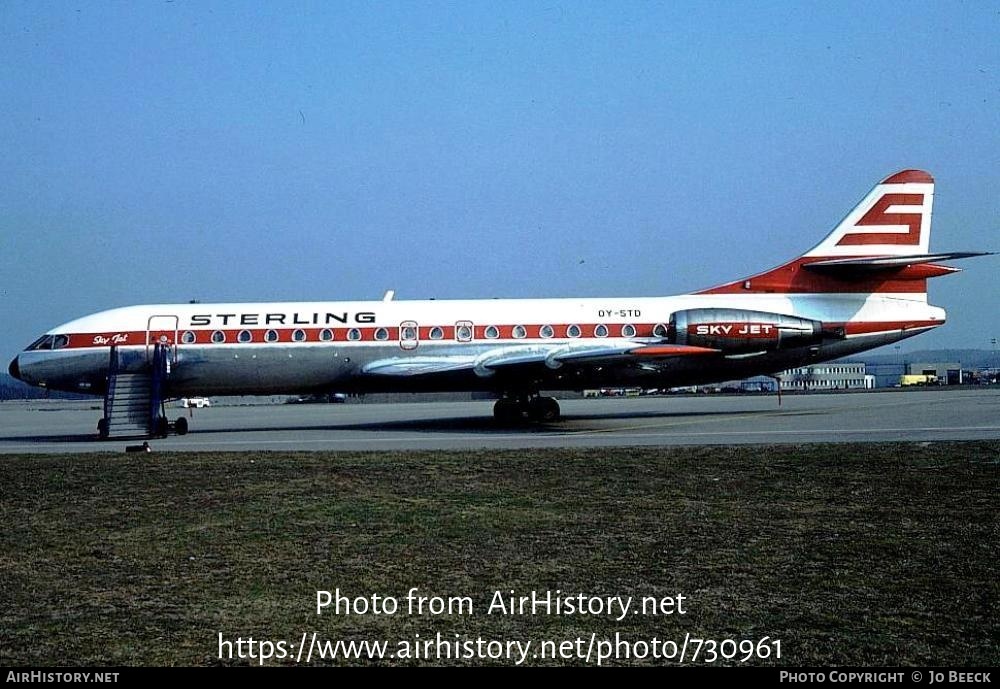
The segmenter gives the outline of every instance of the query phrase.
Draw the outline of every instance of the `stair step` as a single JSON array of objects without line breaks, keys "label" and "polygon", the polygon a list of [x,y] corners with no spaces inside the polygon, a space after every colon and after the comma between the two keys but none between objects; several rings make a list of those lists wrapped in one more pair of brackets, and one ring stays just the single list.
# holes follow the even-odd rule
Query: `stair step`
[{"label": "stair step", "polygon": [[[155,357],[142,361],[124,353],[120,354],[115,347],[111,352],[110,371],[121,371],[109,374],[108,389],[105,399],[106,426],[109,437],[148,437],[153,429],[150,426],[150,414],[155,404],[158,409],[160,401],[154,393],[154,378],[157,368],[161,377],[166,376],[167,360],[164,349],[158,346],[154,349]],[[121,366],[138,367],[142,365],[140,370],[123,371]]]},{"label": "stair step", "polygon": [[148,414],[142,413],[134,413],[130,414],[124,413],[114,413],[109,416],[109,423],[118,422],[139,423],[148,424],[149,420]]},{"label": "stair step", "polygon": [[112,407],[109,412],[109,416],[145,416],[149,414],[150,410],[148,405],[141,405],[143,406],[125,407]]}]

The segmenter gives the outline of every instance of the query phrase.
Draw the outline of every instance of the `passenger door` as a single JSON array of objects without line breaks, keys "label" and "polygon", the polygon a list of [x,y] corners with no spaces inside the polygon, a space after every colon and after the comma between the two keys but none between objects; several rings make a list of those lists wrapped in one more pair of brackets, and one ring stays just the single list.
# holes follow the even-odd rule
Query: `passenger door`
[{"label": "passenger door", "polygon": [[145,346],[146,361],[151,363],[154,344],[161,344],[168,348],[168,360],[176,363],[179,322],[179,317],[175,315],[155,315],[148,318]]}]

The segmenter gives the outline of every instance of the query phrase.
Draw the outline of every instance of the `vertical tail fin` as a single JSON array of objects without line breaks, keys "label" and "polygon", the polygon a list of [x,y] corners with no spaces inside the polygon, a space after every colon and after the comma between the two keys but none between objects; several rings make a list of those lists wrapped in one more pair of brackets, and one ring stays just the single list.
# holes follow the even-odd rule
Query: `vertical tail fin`
[{"label": "vertical tail fin", "polygon": [[929,173],[919,170],[903,170],[879,182],[830,233],[824,240],[800,257],[764,273],[699,292],[699,294],[806,293],[906,293],[926,296],[926,278],[955,271],[947,267],[922,265],[930,262],[929,250],[934,181]]},{"label": "vertical tail fin", "polygon": [[853,210],[846,216],[822,242],[804,255],[808,257],[893,256],[928,254],[929,248],[934,187],[934,180],[928,173],[918,170],[904,170],[887,178],[875,186]]}]

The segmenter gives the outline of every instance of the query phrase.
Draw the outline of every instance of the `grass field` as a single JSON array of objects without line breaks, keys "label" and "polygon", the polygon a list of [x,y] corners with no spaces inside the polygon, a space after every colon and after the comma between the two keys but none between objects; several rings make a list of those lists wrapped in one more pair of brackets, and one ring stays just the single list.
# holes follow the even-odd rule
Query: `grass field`
[{"label": "grass field", "polygon": [[[0,665],[218,664],[218,636],[298,641],[305,631],[326,639],[406,639],[431,637],[556,640],[622,635],[631,638],[781,639],[782,658],[763,662],[793,665],[996,665],[1000,662],[998,600],[1000,442],[614,449],[488,452],[182,454],[0,457]],[[627,617],[485,615],[490,593],[510,589],[635,596],[685,595],[687,615]],[[389,595],[403,599],[412,586],[429,595],[473,597],[474,615],[432,616],[315,615],[316,591],[339,588],[352,596]],[[537,664],[580,660],[532,660]]]}]

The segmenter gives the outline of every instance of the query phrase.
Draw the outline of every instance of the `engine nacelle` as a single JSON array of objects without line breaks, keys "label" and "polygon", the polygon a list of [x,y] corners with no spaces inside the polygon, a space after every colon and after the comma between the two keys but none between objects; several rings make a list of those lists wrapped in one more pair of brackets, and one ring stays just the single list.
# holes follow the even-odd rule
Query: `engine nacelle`
[{"label": "engine nacelle", "polygon": [[675,344],[712,348],[728,353],[744,353],[770,351],[819,344],[825,335],[822,322],[799,317],[767,312],[722,308],[706,308],[680,311],[673,314],[670,320],[670,338]]}]

